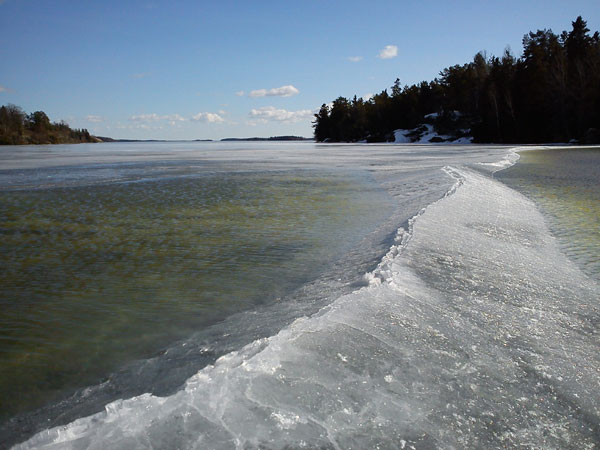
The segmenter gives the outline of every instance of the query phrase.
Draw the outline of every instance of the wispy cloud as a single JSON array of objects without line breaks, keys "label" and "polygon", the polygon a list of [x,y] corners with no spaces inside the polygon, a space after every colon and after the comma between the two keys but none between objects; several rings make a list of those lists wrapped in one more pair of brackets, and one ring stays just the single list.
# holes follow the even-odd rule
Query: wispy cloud
[{"label": "wispy cloud", "polygon": [[348,59],[347,60],[354,63],[360,62],[363,58],[362,56],[350,56],[346,58]]},{"label": "wispy cloud", "polygon": [[239,91],[235,93],[236,96],[240,96],[240,97],[245,95],[245,92],[242,90]]},{"label": "wispy cloud", "polygon": [[179,114],[161,115],[155,113],[149,114],[132,115],[129,120],[137,125],[141,125],[167,123],[172,126],[179,126],[182,122],[191,121],[210,123],[220,123],[226,120],[222,117],[228,113],[220,109],[218,113],[206,112],[200,112],[188,118],[184,117]]},{"label": "wispy cloud", "polygon": [[164,120],[168,121],[168,124],[172,126],[177,126],[179,127],[181,122],[185,122],[187,119],[183,117],[178,114],[170,114],[172,115],[168,115],[164,116]]},{"label": "wispy cloud", "polygon": [[85,118],[86,121],[92,123],[100,123],[104,121],[104,119],[102,116],[94,115],[87,115]]},{"label": "wispy cloud", "polygon": [[140,79],[149,77],[152,74],[148,72],[143,72],[145,73],[138,73],[132,74],[132,78],[136,79]]},{"label": "wispy cloud", "polygon": [[394,45],[387,45],[379,52],[378,57],[381,59],[390,59],[396,57],[398,54],[398,47]]},{"label": "wispy cloud", "polygon": [[272,106],[266,106],[261,108],[251,110],[249,115],[253,121],[267,122],[268,121],[291,122],[297,122],[303,120],[311,119],[315,111],[309,110],[290,111],[283,109],[278,109]]},{"label": "wispy cloud", "polygon": [[182,116],[178,114],[163,115],[159,115],[155,113],[151,114],[147,114],[133,115],[128,119],[133,122],[146,124],[150,123],[154,123],[164,121],[168,122],[171,126],[181,122],[188,120]]},{"label": "wispy cloud", "polygon": [[278,88],[254,90],[247,94],[251,97],[270,97],[274,96],[283,97],[288,97],[299,94],[300,91],[292,85],[286,85]]},{"label": "wispy cloud", "polygon": [[[3,92],[9,92],[9,89],[4,86],[0,85],[0,93]],[[2,0],[0,0],[0,5],[2,2]]]},{"label": "wispy cloud", "polygon": [[137,122],[146,122],[144,123],[153,122],[161,121],[163,116],[161,116],[157,114],[154,113],[150,114],[146,114],[134,115],[129,118],[130,121]]},{"label": "wispy cloud", "polygon": [[186,121],[186,119],[178,114],[173,114],[169,115],[163,116],[165,120],[167,120],[173,122],[181,122]]},{"label": "wispy cloud", "polygon": [[219,123],[224,122],[224,119],[220,115],[216,113],[205,112],[201,112],[191,117],[191,120],[203,122],[208,123]]}]

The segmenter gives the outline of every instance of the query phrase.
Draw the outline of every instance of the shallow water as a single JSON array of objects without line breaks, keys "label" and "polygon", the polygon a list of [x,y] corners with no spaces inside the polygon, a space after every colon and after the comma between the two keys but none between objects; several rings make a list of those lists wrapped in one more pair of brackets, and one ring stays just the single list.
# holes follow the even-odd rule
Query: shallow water
[{"label": "shallow water", "polygon": [[558,238],[563,251],[590,276],[600,282],[600,149],[596,148],[581,149],[572,147],[560,149],[527,150],[520,153],[521,157],[518,164],[504,171],[498,173],[498,178],[507,184],[535,200],[547,217],[552,234]]},{"label": "shallow water", "polygon": [[3,417],[41,404],[58,393],[102,380],[121,364],[132,359],[149,357],[169,344],[239,311],[272,302],[317,276],[329,262],[341,255],[352,239],[360,239],[364,231],[372,228],[388,213],[392,202],[364,174],[315,172],[270,172],[199,174],[195,176],[98,185],[0,192],[0,208],[2,269],[0,279],[3,288],[0,297],[0,393]]}]

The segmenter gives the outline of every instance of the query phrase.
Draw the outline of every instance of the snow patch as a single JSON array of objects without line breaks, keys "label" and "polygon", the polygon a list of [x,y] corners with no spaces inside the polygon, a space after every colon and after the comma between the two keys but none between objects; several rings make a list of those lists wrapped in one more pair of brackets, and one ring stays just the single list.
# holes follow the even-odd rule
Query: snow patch
[{"label": "snow patch", "polygon": [[394,143],[410,143],[412,142],[408,135],[412,130],[400,129],[398,129],[394,131]]},{"label": "snow patch", "polygon": [[[464,145],[473,143],[473,138],[469,136],[465,136],[458,138],[448,135],[441,135],[436,132],[434,126],[430,124],[424,124],[412,129],[398,129],[394,131],[394,143],[399,144],[407,143],[426,144],[432,143],[441,144],[459,144]],[[435,117],[432,115],[438,113],[433,113],[425,116],[425,118]]]}]

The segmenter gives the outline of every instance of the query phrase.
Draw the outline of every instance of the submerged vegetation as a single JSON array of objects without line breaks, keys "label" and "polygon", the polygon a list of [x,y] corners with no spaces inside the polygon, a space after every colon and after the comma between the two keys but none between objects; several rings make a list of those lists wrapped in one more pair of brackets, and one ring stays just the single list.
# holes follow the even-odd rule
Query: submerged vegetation
[{"label": "submerged vegetation", "polygon": [[541,142],[565,142],[573,140],[583,143],[600,142],[600,38],[598,31],[592,35],[581,15],[572,24],[572,30],[557,35],[548,29],[531,32],[524,36],[522,57],[516,59],[508,48],[501,57],[488,57],[482,52],[477,54],[472,62],[447,68],[440,72],[440,77],[431,81],[403,87],[397,78],[389,93],[385,90],[366,101],[355,96],[352,101],[340,96],[329,105],[323,103],[313,122],[315,139],[319,141],[361,141],[379,142],[393,140],[393,131],[397,129],[413,129],[434,117],[434,125],[439,132],[457,137],[468,133],[478,142],[532,143]]},{"label": "submerged vegetation", "polygon": [[5,106],[0,106],[0,145],[45,144],[99,142],[99,140],[93,136],[85,129],[71,129],[68,124],[63,121],[56,123],[52,123],[44,111],[37,111],[27,115],[20,107],[10,104]]}]

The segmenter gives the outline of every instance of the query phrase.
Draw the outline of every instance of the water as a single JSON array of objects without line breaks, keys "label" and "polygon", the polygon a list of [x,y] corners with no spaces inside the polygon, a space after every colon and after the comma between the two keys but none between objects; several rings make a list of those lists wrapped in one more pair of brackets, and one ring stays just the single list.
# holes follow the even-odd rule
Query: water
[{"label": "water", "polygon": [[[139,177],[132,155],[147,160],[153,173],[188,178],[180,166],[276,178],[284,171],[322,173],[326,180],[371,180],[364,186],[381,187],[393,198],[394,209],[357,226],[363,233],[342,235],[348,244],[286,295],[245,312],[241,310],[172,345],[158,356],[127,363],[101,383],[79,391],[62,401],[7,422],[2,431],[6,442],[15,443],[41,432],[17,448],[226,448],[482,448],[495,447],[592,448],[600,442],[600,351],[597,336],[600,319],[598,283],[566,257],[535,204],[490,176],[516,159],[510,148],[489,146],[294,145],[182,145],[167,152],[163,145],[146,149],[101,147],[102,156],[85,154],[87,147],[69,148],[49,158],[33,151],[21,160],[6,157],[14,169],[8,175],[11,189],[49,184],[41,177],[25,179],[18,172],[33,166],[57,171],[52,186],[73,184],[54,164],[62,158],[97,159],[107,174],[94,176],[91,184],[114,183]],[[366,202],[378,209],[389,202]]]},{"label": "water", "polygon": [[120,364],[131,359],[151,356],[159,349],[237,311],[274,301],[315,277],[330,260],[340,257],[350,238],[360,239],[362,230],[372,228],[386,212],[386,198],[363,178],[344,173],[269,172],[201,174],[191,177],[127,183],[1,192],[0,199],[2,271],[0,277],[2,288],[0,387],[4,415],[37,405],[62,389],[89,384],[105,377]]},{"label": "water", "polygon": [[535,200],[547,217],[551,233],[559,239],[562,250],[590,276],[600,282],[600,188],[600,148],[569,148],[557,149],[549,148],[541,150],[530,150],[522,152],[519,164],[499,173],[499,179]]}]

